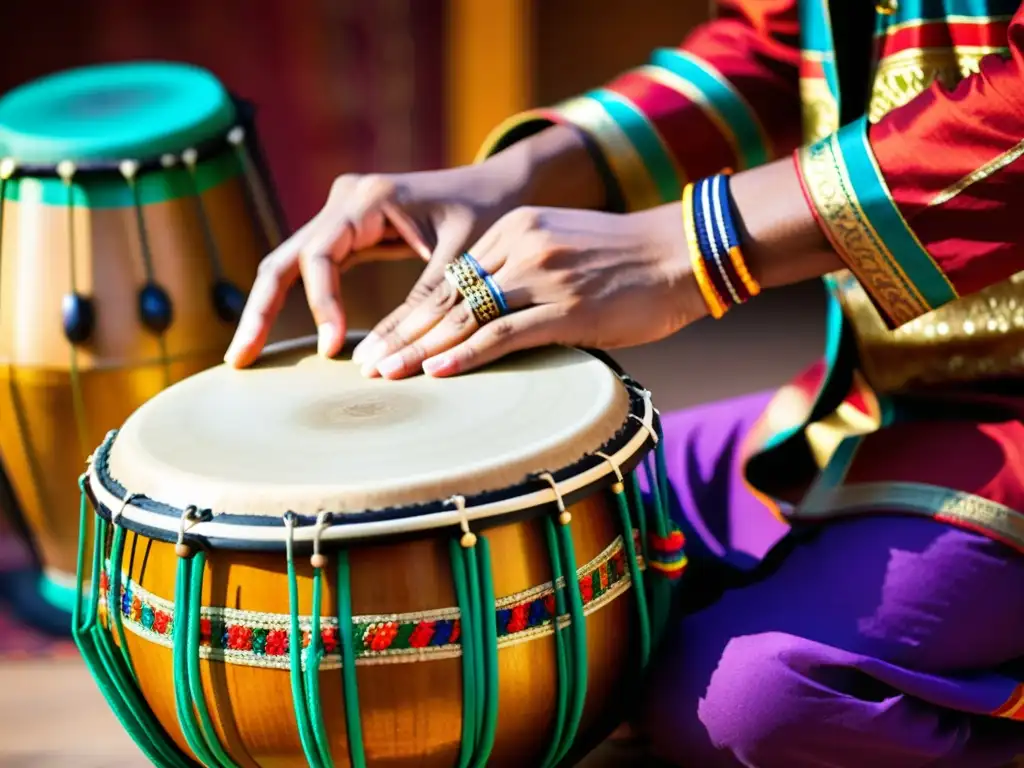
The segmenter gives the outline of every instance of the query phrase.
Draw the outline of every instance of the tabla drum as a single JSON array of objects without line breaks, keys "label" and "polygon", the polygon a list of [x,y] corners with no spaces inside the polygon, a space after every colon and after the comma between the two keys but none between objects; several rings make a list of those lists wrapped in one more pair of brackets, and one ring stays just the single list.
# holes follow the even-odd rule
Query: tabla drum
[{"label": "tabla drum", "polygon": [[[169,384],[221,361],[261,257],[280,239],[280,220],[254,137],[250,107],[233,99],[211,73],[191,66],[171,63],[124,63],[66,71],[27,84],[0,98],[0,455],[45,571],[42,594],[54,604],[70,611],[77,541],[77,498],[72,489],[91,448],[145,400]],[[296,329],[284,323],[280,332],[286,338]]]},{"label": "tabla drum", "polygon": [[[565,764],[610,729],[613,704],[626,701],[666,622],[669,592],[685,561],[681,537],[666,515],[664,465],[655,449],[660,425],[648,392],[601,359],[583,351],[555,347],[510,358],[476,374],[450,379],[366,380],[351,361],[317,358],[311,341],[277,346],[248,371],[218,367],[180,382],[143,405],[96,450],[82,484],[82,526],[93,525],[100,545],[91,561],[82,554],[79,581],[88,583],[75,624],[75,638],[112,707],[148,758],[160,766],[552,766]],[[643,502],[639,475],[649,487]]]}]

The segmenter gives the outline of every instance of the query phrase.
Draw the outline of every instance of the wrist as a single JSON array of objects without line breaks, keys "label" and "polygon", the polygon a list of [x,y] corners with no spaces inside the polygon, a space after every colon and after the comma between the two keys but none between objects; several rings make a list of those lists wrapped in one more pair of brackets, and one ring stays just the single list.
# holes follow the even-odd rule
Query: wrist
[{"label": "wrist", "polygon": [[825,275],[844,266],[824,235],[806,201],[795,163],[788,157],[733,176],[730,182],[730,192],[743,250],[752,275],[766,288],[782,286]]},{"label": "wrist", "polygon": [[696,252],[696,246],[686,225],[679,201],[627,215],[633,221],[635,234],[643,243],[649,244],[653,259],[657,264],[673,297],[677,313],[674,324],[678,327],[683,327],[709,314],[709,310],[694,269]]},{"label": "wrist", "polygon": [[606,208],[608,203],[608,187],[583,136],[575,129],[568,126],[556,125],[515,143],[501,152],[490,157],[478,166],[480,172],[487,175],[504,193],[513,207],[528,206],[598,210]]}]

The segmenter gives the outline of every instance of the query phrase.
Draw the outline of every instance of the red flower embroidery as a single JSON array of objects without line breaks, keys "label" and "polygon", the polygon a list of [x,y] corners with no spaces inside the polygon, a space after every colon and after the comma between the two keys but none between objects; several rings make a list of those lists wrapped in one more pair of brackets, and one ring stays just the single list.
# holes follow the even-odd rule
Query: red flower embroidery
[{"label": "red flower embroidery", "polygon": [[603,591],[607,589],[609,584],[609,570],[610,564],[606,564],[599,568],[598,574],[599,572],[600,589]]},{"label": "red flower embroidery", "polygon": [[308,648],[310,644],[312,639],[312,635],[311,630],[303,630],[302,635],[302,648]]},{"label": "red flower embroidery", "polygon": [[156,611],[154,616],[153,627],[153,631],[159,634],[162,634],[166,633],[170,619],[170,617],[167,613],[160,611]]},{"label": "red flower embroidery", "polygon": [[328,628],[321,631],[321,642],[326,653],[332,653],[337,650],[339,643],[338,629]]},{"label": "red flower embroidery", "polygon": [[582,601],[585,604],[589,603],[593,598],[593,585],[591,577],[587,576],[580,579],[579,583]]},{"label": "red flower embroidery", "polygon": [[507,629],[507,633],[514,633],[523,631],[528,627],[529,621],[529,603],[523,603],[513,607]]},{"label": "red flower embroidery", "polygon": [[212,630],[212,624],[209,618],[204,617],[200,619],[200,642],[204,645],[209,645],[211,640]]},{"label": "red flower embroidery", "polygon": [[267,634],[266,647],[266,651],[267,655],[285,655],[288,651],[288,635],[286,631],[282,630],[272,630]]},{"label": "red flower embroidery", "polygon": [[455,644],[459,640],[461,633],[461,619],[457,619],[453,621],[453,625],[451,634],[446,644]]},{"label": "red flower embroidery", "polygon": [[227,646],[229,649],[243,651],[251,650],[252,644],[252,630],[247,627],[239,625],[232,625],[228,627],[228,635]]},{"label": "red flower embroidery", "polygon": [[556,613],[556,600],[554,594],[549,594],[544,599],[544,606],[547,612],[548,616],[555,617]]},{"label": "red flower embroidery", "polygon": [[409,640],[410,647],[417,648],[422,648],[429,645],[435,630],[435,622],[429,621],[420,621],[411,633]]},{"label": "red flower embroidery", "polygon": [[393,622],[387,622],[371,626],[367,631],[367,647],[372,651],[378,652],[387,650],[390,646],[398,632],[398,625]]}]

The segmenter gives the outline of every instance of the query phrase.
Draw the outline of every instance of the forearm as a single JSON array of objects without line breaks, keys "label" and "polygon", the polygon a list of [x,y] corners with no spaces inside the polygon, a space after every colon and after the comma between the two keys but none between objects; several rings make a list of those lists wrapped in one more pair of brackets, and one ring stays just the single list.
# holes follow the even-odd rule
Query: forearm
[{"label": "forearm", "polygon": [[605,210],[614,206],[607,179],[603,177],[594,152],[589,148],[580,131],[570,126],[554,125],[513,144],[506,149],[486,159],[481,165],[481,171],[494,174],[501,187],[509,188],[518,206],[556,207],[595,210]]},{"label": "forearm", "polygon": [[842,268],[843,263],[824,235],[804,197],[796,166],[790,157],[732,176],[731,190],[736,218],[743,244],[743,252],[753,277],[765,288],[782,286],[821,276]]}]

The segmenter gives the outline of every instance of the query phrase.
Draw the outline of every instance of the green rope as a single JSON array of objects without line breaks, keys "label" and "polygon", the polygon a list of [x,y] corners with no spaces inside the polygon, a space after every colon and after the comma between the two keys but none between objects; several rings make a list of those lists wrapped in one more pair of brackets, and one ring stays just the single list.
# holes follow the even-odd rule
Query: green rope
[{"label": "green rope", "polygon": [[569,629],[572,643],[570,656],[574,667],[572,692],[567,725],[564,736],[563,750],[558,756],[557,762],[562,762],[574,742],[581,722],[586,701],[588,681],[588,656],[586,626],[572,534],[569,524],[557,525],[557,530],[565,574],[565,588],[568,594],[570,621]]},{"label": "green rope", "polygon": [[313,604],[311,622],[310,641],[306,656],[306,707],[321,761],[325,768],[333,768],[334,763],[331,754],[329,736],[326,730],[321,704],[319,679],[320,667],[324,654],[321,633],[322,568],[313,567]]},{"label": "green rope", "polygon": [[472,609],[462,627],[464,642],[471,636],[471,641],[475,649],[473,655],[473,678],[475,690],[476,714],[474,721],[474,748],[472,766],[478,766],[478,754],[482,741],[485,713],[487,705],[486,699],[487,693],[485,684],[483,635],[481,594],[476,545],[472,547],[462,547],[462,555],[465,563],[470,602]]},{"label": "green rope", "polygon": [[[672,583],[657,571],[649,581],[651,593],[651,614],[652,634],[655,644],[659,642],[664,633],[671,609]],[[666,487],[658,475],[655,465],[657,460],[648,455],[648,460],[642,463],[647,476],[653,508],[652,519],[655,535],[661,538],[667,537],[668,525],[662,492]],[[654,453],[660,450],[661,443],[660,439]]]},{"label": "green rope", "polygon": [[650,620],[648,612],[643,574],[638,564],[633,532],[633,522],[629,507],[629,498],[623,489],[619,488],[612,491],[616,500],[623,533],[624,544],[637,612],[640,647],[640,667],[645,670],[649,662],[651,650]]},{"label": "green rope", "polygon": [[659,430],[659,441],[655,448],[655,465],[660,495],[663,501],[664,522],[666,523],[666,527],[670,524],[671,518],[671,498],[669,490],[669,485],[663,437]]},{"label": "green rope", "polygon": [[465,551],[471,566],[470,570],[476,569],[479,574],[479,601],[478,638],[483,669],[482,679],[484,694],[475,764],[480,768],[487,765],[494,745],[498,720],[499,686],[497,616],[492,571],[492,564],[488,541],[480,535],[475,546]]},{"label": "green rope", "polygon": [[188,666],[189,662],[189,614],[188,603],[191,592],[191,564],[188,558],[179,557],[176,575],[172,657],[175,703],[179,725],[188,746],[200,763],[208,767],[217,765],[217,759],[208,747],[204,736],[197,721]]},{"label": "green rope", "polygon": [[122,592],[123,557],[124,551],[125,529],[119,526],[114,526],[108,572],[108,617],[110,622],[114,627],[118,640],[118,644],[125,668],[130,673],[133,683],[138,681],[128,652],[126,636],[123,624],[123,618],[118,606],[109,604],[117,601]]},{"label": "green rope", "polygon": [[[99,640],[106,635],[105,630],[98,625],[99,587],[102,558],[102,520],[96,515],[91,590],[87,598],[84,585],[86,569],[85,558],[88,524],[88,498],[85,492],[84,476],[79,479],[80,499],[78,542],[76,562],[76,598],[72,607],[72,636],[98,688],[122,726],[139,748],[153,764],[162,768],[189,768],[195,764],[182,754],[153,717],[133,683],[122,688],[109,672],[110,667],[103,660]],[[118,605],[109,605],[118,599],[108,594],[108,613],[118,609]]]},{"label": "green rope", "polygon": [[339,639],[342,661],[342,673],[345,715],[349,756],[351,768],[366,768],[366,762],[359,704],[357,674],[354,651],[352,610],[350,586],[350,565],[347,551],[340,551],[338,555],[337,578]]},{"label": "green rope", "polygon": [[[96,609],[99,603],[99,583],[106,538],[107,524],[97,515],[94,526],[93,570],[90,601],[94,608],[89,632],[95,655],[104,676],[115,700],[117,709],[128,712],[131,724],[128,728],[133,740],[137,738],[147,740],[152,750],[173,758],[176,748],[172,745],[162,745],[157,736],[150,737],[150,728],[160,735],[163,731],[155,721],[129,670],[125,667],[121,653],[116,649],[108,632],[98,623]],[[111,613],[110,599],[108,596],[108,617]]]},{"label": "green rope", "polygon": [[197,552],[191,559],[188,591],[187,633],[186,668],[189,694],[195,711],[199,718],[199,726],[198,730],[215,762],[210,768],[239,768],[220,743],[207,704],[199,664],[200,655],[202,591],[206,558],[205,553]]},{"label": "green rope", "polygon": [[562,579],[562,571],[558,541],[553,521],[545,517],[544,524],[545,537],[550,561],[555,601],[555,610],[552,619],[556,650],[557,676],[555,719],[551,742],[540,762],[541,768],[552,768],[556,765],[559,755],[568,748],[563,744],[569,701],[569,692],[573,689],[572,670],[568,662],[568,652],[559,619],[566,611],[564,592],[558,586]]},{"label": "green rope", "polygon": [[635,524],[640,536],[641,554],[645,563],[648,563],[648,551],[647,516],[640,486],[636,474],[632,472],[625,480],[632,499],[632,512],[635,516]]},{"label": "green rope", "polygon": [[477,700],[475,678],[476,666],[474,657],[476,649],[472,631],[473,622],[472,618],[473,607],[470,601],[470,592],[467,580],[463,549],[458,540],[453,539],[450,543],[450,556],[461,627],[462,670],[463,684],[463,711],[461,741],[458,768],[469,768],[476,749],[476,739],[479,702]]},{"label": "green rope", "polygon": [[290,622],[289,652],[290,656],[290,675],[293,706],[303,751],[310,768],[323,768],[320,763],[320,754],[316,743],[306,707],[306,701],[302,673],[302,638],[299,625],[298,604],[298,588],[293,549],[292,522],[287,520],[288,536],[286,543],[287,568]]}]

